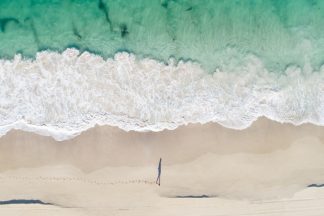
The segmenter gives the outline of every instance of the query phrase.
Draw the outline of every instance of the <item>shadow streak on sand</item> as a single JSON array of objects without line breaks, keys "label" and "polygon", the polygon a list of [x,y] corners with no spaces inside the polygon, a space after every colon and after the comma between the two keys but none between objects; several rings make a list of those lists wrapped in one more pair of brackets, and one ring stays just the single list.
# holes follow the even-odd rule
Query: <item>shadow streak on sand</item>
[{"label": "shadow streak on sand", "polygon": [[217,196],[209,196],[202,194],[204,195],[194,195],[180,196],[172,197],[175,198],[214,198]]},{"label": "shadow streak on sand", "polygon": [[315,187],[319,188],[320,187],[324,187],[324,184],[311,184],[306,187]]},{"label": "shadow streak on sand", "polygon": [[44,202],[40,200],[28,199],[11,199],[13,200],[8,200],[0,201],[0,205],[4,205],[21,204],[35,204],[48,205],[52,205],[54,204]]}]

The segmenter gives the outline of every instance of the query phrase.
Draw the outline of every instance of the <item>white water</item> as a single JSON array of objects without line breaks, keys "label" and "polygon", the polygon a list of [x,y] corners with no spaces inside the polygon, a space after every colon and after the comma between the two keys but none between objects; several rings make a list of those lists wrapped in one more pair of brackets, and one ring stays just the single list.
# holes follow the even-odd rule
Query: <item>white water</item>
[{"label": "white water", "polygon": [[168,65],[149,59],[137,59],[134,55],[126,53],[117,53],[113,59],[104,60],[99,56],[85,52],[81,54],[75,49],[68,49],[62,53],[49,52],[45,51],[37,54],[36,60],[27,60],[18,55],[12,60],[0,60],[0,134],[3,135],[14,128],[51,136],[57,140],[63,140],[71,138],[97,124],[116,126],[124,130],[147,131],[159,131],[165,129],[174,129],[179,126],[191,123],[199,123],[216,122],[226,127],[238,129],[243,129],[250,126],[258,117],[263,116],[281,122],[289,122],[294,124],[309,123],[324,125],[324,66],[318,71],[314,71],[308,66],[301,68],[293,66],[288,67],[285,73],[269,73],[258,58],[251,55],[247,56],[239,67],[233,67],[231,71],[222,71],[218,69],[214,74],[208,74],[197,64],[189,62],[181,62],[177,64],[171,59]]}]

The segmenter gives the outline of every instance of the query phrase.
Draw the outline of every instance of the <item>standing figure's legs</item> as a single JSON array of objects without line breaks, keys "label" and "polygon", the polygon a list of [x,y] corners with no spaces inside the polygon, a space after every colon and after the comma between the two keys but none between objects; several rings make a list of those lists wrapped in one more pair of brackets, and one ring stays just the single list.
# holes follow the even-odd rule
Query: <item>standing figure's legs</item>
[{"label": "standing figure's legs", "polygon": [[156,185],[157,183],[160,187],[160,175],[158,175],[156,182]]}]

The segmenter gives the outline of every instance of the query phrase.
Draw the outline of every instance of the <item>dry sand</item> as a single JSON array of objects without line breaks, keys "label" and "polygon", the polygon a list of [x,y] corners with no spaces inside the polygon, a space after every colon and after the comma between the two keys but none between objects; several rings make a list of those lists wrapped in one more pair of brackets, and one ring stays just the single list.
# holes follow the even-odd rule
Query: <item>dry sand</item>
[{"label": "dry sand", "polygon": [[[55,141],[51,138],[20,131],[12,131],[0,139],[0,215],[151,215],[300,215],[324,215],[324,188],[306,188],[311,184],[324,184],[324,128],[307,124],[298,127],[288,124],[282,124],[261,118],[249,128],[241,131],[228,129],[216,124],[196,125],[184,126],[172,131],[137,133],[139,132],[126,132],[114,127],[107,126],[94,128],[71,140],[60,142]],[[1,205],[1,202],[13,199],[23,200],[38,199],[53,205],[21,205]],[[161,188],[154,184],[157,173],[157,164],[160,157],[163,158],[162,167]],[[204,195],[210,198],[178,198]]]}]

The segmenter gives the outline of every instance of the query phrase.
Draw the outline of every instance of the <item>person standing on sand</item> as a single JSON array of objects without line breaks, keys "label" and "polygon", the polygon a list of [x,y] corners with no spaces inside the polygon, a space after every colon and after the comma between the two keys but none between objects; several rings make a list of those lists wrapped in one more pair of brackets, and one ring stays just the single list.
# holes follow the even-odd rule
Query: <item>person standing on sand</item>
[{"label": "person standing on sand", "polygon": [[160,187],[160,182],[161,170],[161,166],[162,158],[160,158],[158,168],[158,176],[156,181],[156,185],[157,183]]}]

